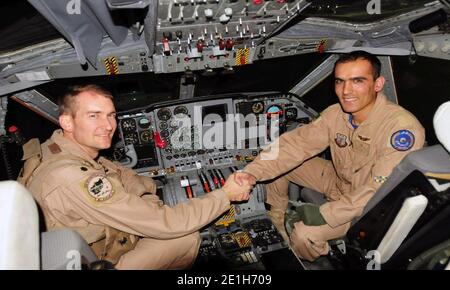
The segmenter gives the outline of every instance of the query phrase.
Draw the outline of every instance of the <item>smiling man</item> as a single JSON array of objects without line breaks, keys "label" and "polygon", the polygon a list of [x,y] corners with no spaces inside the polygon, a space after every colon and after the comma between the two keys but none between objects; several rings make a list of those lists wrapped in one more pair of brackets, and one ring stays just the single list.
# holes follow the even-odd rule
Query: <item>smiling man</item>
[{"label": "smiling man", "polygon": [[112,96],[98,87],[92,86],[90,89],[79,90],[79,94],[73,93],[69,93],[62,101],[60,108],[61,114],[59,120],[61,127],[64,129],[63,136],[76,143],[93,159],[97,157],[99,150],[108,149],[111,145],[112,138],[117,126],[115,109],[112,100]]},{"label": "smiling man", "polygon": [[29,189],[40,206],[44,215],[47,229],[69,228],[75,230],[83,236],[100,259],[108,260],[118,269],[177,269],[189,267],[197,256],[201,239],[198,231],[230,208],[230,201],[239,201],[247,199],[252,185],[238,186],[233,178],[229,178],[223,186],[201,198],[193,198],[172,208],[163,205],[156,194],[156,185],[151,178],[137,175],[134,171],[99,156],[99,150],[110,148],[113,135],[117,127],[115,107],[110,93],[97,85],[87,85],[72,87],[63,97],[60,103],[60,113],[59,122],[62,130],[56,130],[49,140],[40,145],[36,138],[24,144],[24,167],[18,180]]},{"label": "smiling man", "polygon": [[[351,221],[362,213],[364,206],[390,174],[395,166],[410,152],[423,146],[425,137],[424,129],[413,115],[398,105],[388,101],[382,91],[385,81],[384,77],[380,75],[381,64],[378,58],[364,51],[356,51],[340,57],[335,64],[334,72],[335,82],[335,91],[340,103],[327,107],[315,121],[284,134],[279,139],[279,156],[274,160],[265,160],[259,156],[240,173],[236,174],[236,181],[240,184],[250,184],[256,181],[273,181],[266,186],[268,192],[267,201],[271,208],[269,215],[276,226],[286,237],[285,226],[290,234],[290,239],[293,249],[300,257],[311,261],[329,252],[328,240],[344,236],[350,226]],[[290,181],[313,190],[323,193],[325,198],[318,204],[305,203],[292,210],[288,210],[285,217],[288,201],[288,186]],[[332,160],[326,160],[315,156],[324,151],[328,146],[331,150]],[[268,147],[263,153],[272,150]]]}]

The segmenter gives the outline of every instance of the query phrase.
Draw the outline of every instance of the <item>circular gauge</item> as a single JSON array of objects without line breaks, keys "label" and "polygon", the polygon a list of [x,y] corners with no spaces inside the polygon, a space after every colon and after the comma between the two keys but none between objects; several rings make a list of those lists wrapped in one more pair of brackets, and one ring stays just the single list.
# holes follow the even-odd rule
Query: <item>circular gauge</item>
[{"label": "circular gauge", "polygon": [[289,120],[296,120],[297,118],[297,109],[295,108],[290,108],[286,109],[286,119]]},{"label": "circular gauge", "polygon": [[266,113],[269,115],[274,115],[276,114],[281,115],[283,112],[282,108],[280,106],[276,105],[272,105],[267,109]]},{"label": "circular gauge", "polygon": [[147,143],[152,141],[153,139],[153,135],[149,130],[145,130],[140,133],[140,138],[142,141]]},{"label": "circular gauge", "polygon": [[125,132],[132,132],[136,130],[136,123],[134,119],[123,119],[121,123],[122,130]]},{"label": "circular gauge", "polygon": [[264,108],[264,103],[262,102],[256,102],[252,104],[252,112],[256,114],[258,114],[262,112],[263,112]]},{"label": "circular gauge", "polygon": [[170,134],[168,130],[164,130],[160,132],[161,136],[161,137],[166,138],[170,135]]},{"label": "circular gauge", "polygon": [[138,123],[139,127],[143,129],[147,129],[149,128],[151,124],[149,119],[145,117],[140,119],[139,118]]},{"label": "circular gauge", "polygon": [[170,127],[174,128],[178,128],[179,124],[179,121],[175,119],[172,119],[170,122]]},{"label": "circular gauge", "polygon": [[139,141],[138,134],[135,132],[131,133],[128,133],[124,135],[124,140],[126,145],[133,144],[137,144]]},{"label": "circular gauge", "polygon": [[166,122],[160,122],[159,126],[160,130],[164,130],[168,128],[168,126]]},{"label": "circular gauge", "polygon": [[166,108],[164,108],[160,109],[157,113],[158,120],[159,119],[163,121],[166,121],[170,119],[171,115],[172,115],[170,109]]},{"label": "circular gauge", "polygon": [[115,161],[119,161],[123,159],[125,156],[125,151],[124,147],[116,147],[118,148],[114,148],[113,155],[113,157]]},{"label": "circular gauge", "polygon": [[174,110],[174,115],[176,115],[181,114],[186,115],[188,114],[188,110],[187,107],[183,106],[177,106]]}]

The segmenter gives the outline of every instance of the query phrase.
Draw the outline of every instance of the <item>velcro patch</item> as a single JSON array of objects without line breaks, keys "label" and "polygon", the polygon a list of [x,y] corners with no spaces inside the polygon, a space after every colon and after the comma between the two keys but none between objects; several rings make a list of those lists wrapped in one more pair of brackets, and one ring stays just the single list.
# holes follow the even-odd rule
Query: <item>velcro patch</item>
[{"label": "velcro patch", "polygon": [[107,200],[113,196],[113,187],[111,183],[106,176],[105,176],[101,174],[94,174],[87,179],[86,183],[86,187],[88,191],[89,195],[97,201],[103,201]]},{"label": "velcro patch", "polygon": [[51,143],[53,144],[48,145],[48,147],[51,153],[53,154],[57,154],[61,152],[61,150],[59,146],[55,143]]},{"label": "velcro patch", "polygon": [[399,130],[392,135],[390,141],[393,148],[399,151],[406,151],[413,147],[415,140],[414,134],[411,131],[407,130]]}]

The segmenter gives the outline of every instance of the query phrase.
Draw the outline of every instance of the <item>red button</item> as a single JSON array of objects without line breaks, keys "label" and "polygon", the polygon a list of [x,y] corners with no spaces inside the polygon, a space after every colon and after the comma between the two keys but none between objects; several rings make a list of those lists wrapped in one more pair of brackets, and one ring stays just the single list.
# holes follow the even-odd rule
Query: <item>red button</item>
[{"label": "red button", "polygon": [[13,133],[17,131],[19,129],[15,126],[13,125],[9,127],[8,130],[9,133]]}]

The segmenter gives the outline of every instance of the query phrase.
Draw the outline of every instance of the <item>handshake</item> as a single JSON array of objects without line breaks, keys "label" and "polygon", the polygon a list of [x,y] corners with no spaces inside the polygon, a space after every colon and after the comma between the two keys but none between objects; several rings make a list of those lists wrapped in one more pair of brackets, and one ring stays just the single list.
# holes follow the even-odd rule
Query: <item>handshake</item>
[{"label": "handshake", "polygon": [[242,172],[236,172],[229,176],[222,188],[226,193],[227,196],[230,201],[241,201],[249,199],[250,193],[253,187],[256,183],[256,178],[252,175],[248,173]]}]

